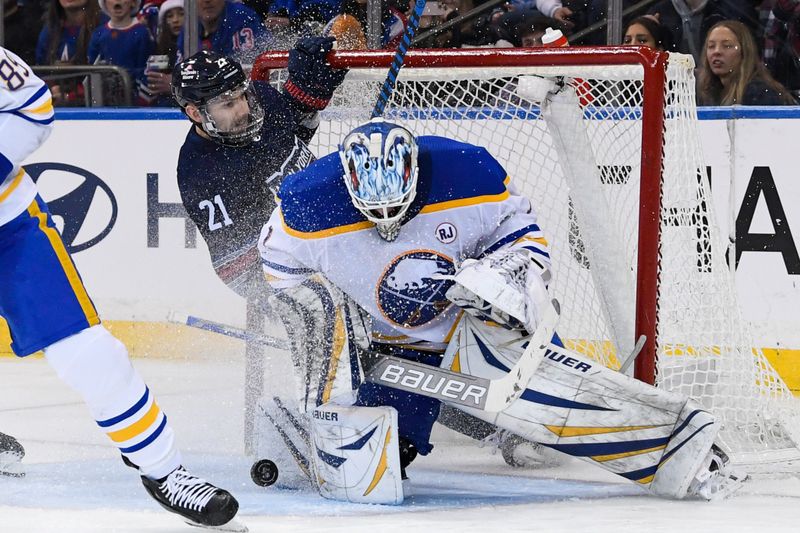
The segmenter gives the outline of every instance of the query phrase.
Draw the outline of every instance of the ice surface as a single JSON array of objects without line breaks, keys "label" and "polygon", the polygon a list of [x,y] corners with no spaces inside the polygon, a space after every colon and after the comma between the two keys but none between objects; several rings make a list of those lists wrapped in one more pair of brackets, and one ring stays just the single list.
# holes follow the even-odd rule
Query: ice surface
[{"label": "ice surface", "polygon": [[[489,448],[463,444],[439,444],[430,456],[417,460],[409,471],[415,492],[402,507],[368,506],[325,501],[309,489],[259,488],[249,480],[250,458],[244,456],[242,445],[243,362],[236,358],[229,360],[140,360],[134,361],[175,428],[187,468],[232,491],[241,503],[240,517],[253,532],[305,532],[354,531],[419,533],[431,531],[476,532],[554,532],[567,531],[620,533],[626,531],[675,532],[797,531],[800,480],[794,478],[754,480],[732,499],[719,503],[663,501],[646,495],[639,488],[576,460],[561,467],[536,471],[510,468]],[[123,466],[116,452],[95,425],[77,395],[66,389],[43,360],[1,360],[0,365],[0,429],[17,437],[26,446],[27,477],[20,479],[0,477],[0,532],[198,532],[162,510],[147,497],[134,471]]]}]

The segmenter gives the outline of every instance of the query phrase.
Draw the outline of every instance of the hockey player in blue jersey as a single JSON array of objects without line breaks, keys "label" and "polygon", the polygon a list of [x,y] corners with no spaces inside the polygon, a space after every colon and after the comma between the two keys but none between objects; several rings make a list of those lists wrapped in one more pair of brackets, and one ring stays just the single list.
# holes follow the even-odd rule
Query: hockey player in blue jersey
[{"label": "hockey player in blue jersey", "polygon": [[[2,270],[0,289],[0,315],[8,322],[14,354],[24,357],[41,350],[61,380],[81,395],[101,431],[107,434],[128,465],[137,468],[146,490],[162,507],[181,516],[192,525],[223,526],[243,530],[234,520],[239,505],[232,495],[184,470],[171,427],[151,392],[130,362],[126,348],[105,329],[49,212],[32,179],[21,165],[49,136],[55,119],[49,89],[18,56],[0,46],[0,209],[0,263]],[[20,448],[6,442],[11,450],[19,456]]]},{"label": "hockey player in blue jersey", "polygon": [[213,267],[222,281],[242,297],[260,297],[266,291],[256,246],[259,233],[275,206],[274,194],[284,177],[307,166],[314,158],[307,144],[314,134],[318,123],[318,111],[324,108],[345,75],[345,71],[331,68],[326,61],[326,54],[333,48],[333,38],[302,38],[289,53],[288,78],[280,92],[265,82],[248,80],[240,63],[210,51],[202,51],[178,64],[173,71],[173,94],[192,123],[180,152],[177,170],[178,185],[184,207],[197,226],[208,247]]},{"label": "hockey player in blue jersey", "polygon": [[[635,482],[657,495],[673,498],[721,496],[740,486],[741,475],[730,468],[725,454],[713,444],[720,423],[690,399],[646,385],[563,348],[557,336],[542,350],[528,349],[541,325],[557,316],[547,290],[552,274],[549,246],[530,201],[514,191],[512,176],[483,148],[440,137],[415,137],[404,127],[376,119],[349,132],[336,152],[285,179],[278,194],[280,203],[261,233],[259,245],[266,277],[278,292],[269,299],[285,319],[305,322],[305,335],[294,335],[293,346],[302,348],[294,361],[301,375],[300,410],[308,414],[311,441],[308,455],[319,491],[325,497],[357,502],[402,503],[405,468],[416,455],[431,452],[429,436],[442,399],[475,417],[527,439],[588,461]],[[521,396],[493,412],[470,402],[486,392],[468,387],[469,377],[493,380],[506,377],[522,357],[534,377],[516,384]],[[374,364],[384,354],[425,364]],[[383,371],[365,382],[363,371],[374,365]],[[448,375],[422,369],[447,369]]]},{"label": "hockey player in blue jersey", "polygon": [[110,19],[94,30],[88,47],[88,60],[90,64],[105,63],[125,68],[130,75],[133,87],[131,97],[135,103],[138,96],[146,94],[147,80],[144,72],[147,59],[153,52],[155,45],[147,27],[135,18],[141,4],[141,0],[97,0],[102,10]]}]

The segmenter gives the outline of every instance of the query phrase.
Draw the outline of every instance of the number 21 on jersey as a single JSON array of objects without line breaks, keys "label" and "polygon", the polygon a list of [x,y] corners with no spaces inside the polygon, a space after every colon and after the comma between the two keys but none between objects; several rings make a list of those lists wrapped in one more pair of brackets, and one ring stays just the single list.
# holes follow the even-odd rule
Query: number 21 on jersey
[{"label": "number 21 on jersey", "polygon": [[[210,231],[214,231],[223,227],[226,226],[232,225],[233,223],[228,214],[220,195],[219,194],[214,196],[213,201],[207,200],[201,201],[198,205],[200,209],[208,209],[208,227]],[[221,221],[218,220],[217,210],[218,208],[221,215]]]}]

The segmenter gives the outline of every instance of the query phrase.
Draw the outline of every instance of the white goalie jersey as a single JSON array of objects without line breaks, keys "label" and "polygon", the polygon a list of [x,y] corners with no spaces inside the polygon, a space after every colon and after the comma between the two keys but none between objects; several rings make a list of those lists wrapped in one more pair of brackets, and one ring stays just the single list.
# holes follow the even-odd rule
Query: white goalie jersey
[{"label": "white goalie jersey", "polygon": [[280,202],[261,234],[259,245],[266,278],[277,289],[293,286],[317,271],[348,295],[374,318],[375,340],[401,343],[419,341],[443,343],[448,341],[460,310],[444,296],[453,282],[449,279],[465,259],[478,258],[504,247],[524,247],[534,252],[543,265],[549,267],[548,247],[529,200],[515,193],[504,169],[485,149],[439,137],[419,137],[419,172],[417,194],[397,239],[387,243],[352,204],[342,176],[343,172],[338,154],[331,154],[284,181],[279,194]]}]

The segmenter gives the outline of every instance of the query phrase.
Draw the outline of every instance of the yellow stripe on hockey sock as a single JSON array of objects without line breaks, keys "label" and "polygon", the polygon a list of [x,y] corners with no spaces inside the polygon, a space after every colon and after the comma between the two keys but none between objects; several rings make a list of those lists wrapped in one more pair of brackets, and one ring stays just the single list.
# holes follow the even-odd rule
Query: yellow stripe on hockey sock
[{"label": "yellow stripe on hockey sock", "polygon": [[151,427],[156,420],[160,412],[155,400],[148,411],[143,417],[133,424],[120,430],[107,433],[113,442],[124,442],[133,438],[141,434]]},{"label": "yellow stripe on hockey sock", "polygon": [[382,478],[387,468],[387,450],[391,437],[391,428],[388,428],[381,456],[372,480],[364,494],[365,497],[375,488]]},{"label": "yellow stripe on hockey sock", "polygon": [[620,453],[614,454],[591,456],[591,460],[592,459],[598,462],[604,462],[639,455],[650,453],[656,451],[662,450],[666,448],[666,444],[646,449]]},{"label": "yellow stripe on hockey sock", "polygon": [[99,324],[100,320],[76,269],[68,253],[58,232],[54,228],[47,226],[47,215],[40,210],[35,199],[29,206],[27,210],[31,217],[38,219],[38,227],[47,237],[59,261],[71,287],[86,318],[89,325],[92,326]]},{"label": "yellow stripe on hockey sock", "polygon": [[553,433],[561,437],[567,437],[584,436],[604,434],[620,432],[650,429],[662,427],[664,425],[631,426],[611,427],[569,427],[563,426],[545,425],[545,427]]}]

